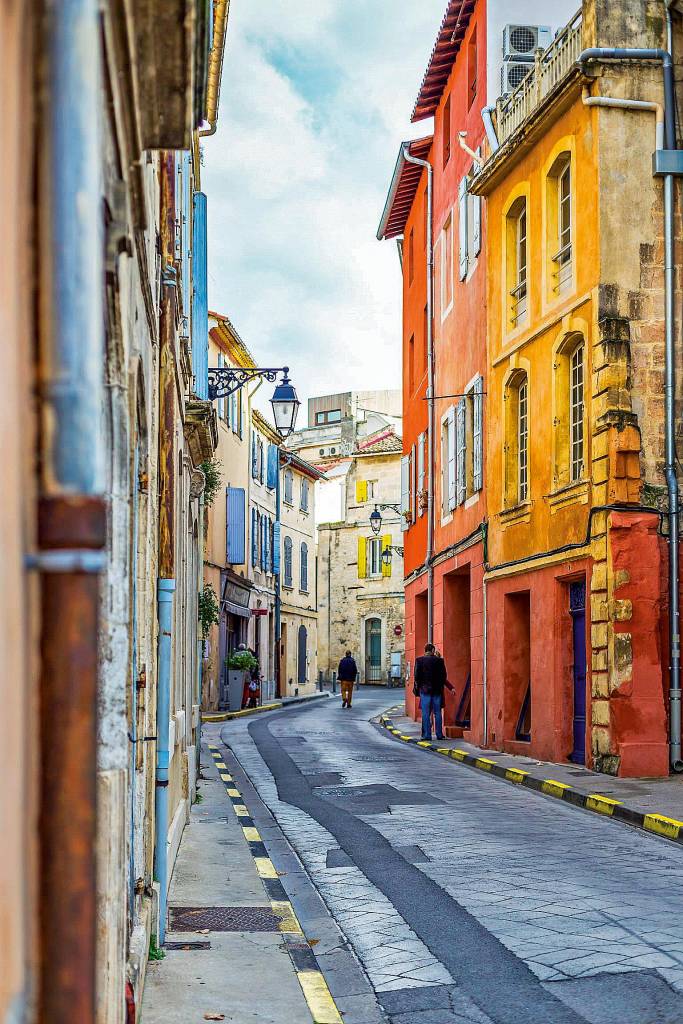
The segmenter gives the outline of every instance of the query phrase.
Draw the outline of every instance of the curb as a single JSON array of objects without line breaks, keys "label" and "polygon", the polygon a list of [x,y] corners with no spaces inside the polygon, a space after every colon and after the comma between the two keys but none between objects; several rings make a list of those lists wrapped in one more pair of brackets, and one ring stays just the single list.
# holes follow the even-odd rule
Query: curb
[{"label": "curb", "polygon": [[387,713],[373,720],[400,741],[414,745],[504,780],[561,800],[566,803],[622,822],[683,845],[683,822],[657,813],[648,814],[631,809],[620,801],[597,794],[584,794],[561,782],[551,779],[539,779],[520,769],[505,767],[486,757],[472,755],[460,749],[440,747],[435,743],[402,734]]},{"label": "curb", "polygon": [[233,712],[203,713],[201,717],[202,722],[209,723],[223,722],[273,710],[285,709],[291,706],[330,696],[326,691],[321,693],[315,693],[307,696],[286,698],[280,702],[262,705],[255,708],[248,708]]},{"label": "curb", "polygon": [[208,743],[208,748],[242,828],[244,837],[274,914],[280,920],[279,931],[284,935],[286,948],[291,960],[314,1024],[344,1024],[319,966],[314,951],[306,940],[292,905],[241,794],[223,759],[221,751],[214,745]]}]

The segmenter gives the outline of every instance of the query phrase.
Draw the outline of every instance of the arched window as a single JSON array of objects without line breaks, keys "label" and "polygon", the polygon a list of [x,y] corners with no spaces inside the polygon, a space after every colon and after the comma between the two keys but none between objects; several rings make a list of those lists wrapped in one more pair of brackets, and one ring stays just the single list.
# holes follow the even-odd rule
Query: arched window
[{"label": "arched window", "polygon": [[302,541],[300,548],[300,590],[303,592],[308,592],[308,548],[306,543]]},{"label": "arched window", "polygon": [[555,379],[553,388],[554,402],[553,415],[554,445],[553,485],[557,490],[584,479],[586,458],[585,413],[586,345],[582,334],[577,333],[564,338],[555,349],[553,367]]},{"label": "arched window", "polygon": [[293,576],[292,569],[292,541],[291,537],[287,536],[284,539],[284,577],[283,584],[287,587],[292,587]]},{"label": "arched window", "polygon": [[546,192],[547,202],[547,251],[550,264],[548,279],[550,286],[550,299],[565,291],[570,287],[572,279],[573,248],[572,201],[572,175],[571,156],[569,152],[563,152],[556,158],[548,175]]},{"label": "arched window", "polygon": [[284,502],[289,505],[293,505],[293,474],[291,469],[286,469],[284,475]]},{"label": "arched window", "polygon": [[297,671],[297,680],[298,684],[305,684],[307,676],[307,631],[304,625],[300,625],[298,632]]},{"label": "arched window", "polygon": [[507,214],[506,222],[506,280],[508,296],[507,307],[507,326],[510,331],[526,321],[528,306],[527,266],[528,262],[527,253],[527,204],[525,196],[521,196],[513,204]]},{"label": "arched window", "polygon": [[505,505],[511,507],[526,502],[529,497],[529,390],[527,373],[519,369],[510,378],[505,391],[506,408],[505,412],[506,430],[505,457]]}]

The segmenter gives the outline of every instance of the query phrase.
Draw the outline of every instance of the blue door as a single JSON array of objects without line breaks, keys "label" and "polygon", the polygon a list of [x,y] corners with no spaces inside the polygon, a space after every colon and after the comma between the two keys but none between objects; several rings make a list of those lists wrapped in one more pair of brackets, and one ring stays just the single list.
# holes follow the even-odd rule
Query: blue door
[{"label": "blue door", "polygon": [[573,749],[569,759],[574,763],[585,764],[586,699],[586,648],[585,625],[585,581],[570,583],[570,612],[573,622]]}]

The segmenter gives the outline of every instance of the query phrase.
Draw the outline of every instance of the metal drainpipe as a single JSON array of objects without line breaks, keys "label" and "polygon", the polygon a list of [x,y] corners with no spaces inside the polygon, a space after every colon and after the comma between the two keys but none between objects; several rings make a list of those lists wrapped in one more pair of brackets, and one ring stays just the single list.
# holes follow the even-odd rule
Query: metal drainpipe
[{"label": "metal drainpipe", "polygon": [[[280,549],[278,561],[279,572],[275,576],[275,635],[276,657],[275,661],[276,677],[276,690],[282,691],[280,647],[281,643],[281,587],[282,565],[282,529],[280,520],[281,514],[281,472],[291,464],[292,460],[290,456],[280,465],[280,449],[278,449],[278,468],[276,484],[276,521],[280,526]],[[285,696],[281,691],[279,697]]]},{"label": "metal drainpipe", "polygon": [[433,231],[432,227],[433,213],[433,170],[430,162],[411,156],[408,146],[403,146],[403,157],[407,162],[426,169],[427,173],[427,224],[428,228],[427,249],[427,345],[428,380],[427,392],[428,408],[428,451],[429,471],[428,475],[427,540],[426,558],[428,578],[427,596],[428,600],[427,615],[427,643],[433,643],[433,609],[434,575],[433,558],[434,536],[434,481],[435,459],[434,353],[433,336]]},{"label": "metal drainpipe", "polygon": [[103,481],[104,449],[101,426],[104,362],[100,162],[99,10],[96,0],[54,0],[43,5],[39,48],[43,55],[38,110],[40,140],[37,192],[40,356],[37,362],[41,446],[38,518],[38,550],[26,558],[26,568],[38,572],[40,580],[40,640],[38,796],[38,895],[40,925],[36,932],[37,1018],[57,1024],[87,1024],[95,1019],[97,702],[100,575],[105,565],[106,524]]},{"label": "metal drainpipe", "polygon": [[172,628],[175,581],[171,579],[158,579],[157,598],[159,632],[158,653],[157,720],[157,749],[155,805],[156,822],[154,859],[158,884],[160,888],[159,901],[159,945],[163,944],[165,938],[168,880],[168,861],[167,852],[168,830],[168,795],[170,756],[170,705]]},{"label": "metal drainpipe", "polygon": [[[683,771],[681,756],[681,690],[680,675],[678,483],[676,474],[675,427],[675,354],[674,331],[674,186],[673,175],[667,173],[664,177],[665,294],[665,472],[668,495],[669,551],[669,589],[670,701],[669,730],[670,765],[675,772]],[[654,61],[662,64],[664,84],[664,143],[667,149],[677,149],[675,122],[675,93],[673,63],[671,54],[672,34],[670,10],[666,6],[668,49],[608,48],[598,47],[586,49],[579,55],[578,63],[583,69],[588,60],[625,60]]]},{"label": "metal drainpipe", "polygon": [[489,144],[492,154],[496,153],[500,147],[495,128],[493,124],[492,116],[495,110],[494,106],[485,106],[481,112],[482,119]]}]

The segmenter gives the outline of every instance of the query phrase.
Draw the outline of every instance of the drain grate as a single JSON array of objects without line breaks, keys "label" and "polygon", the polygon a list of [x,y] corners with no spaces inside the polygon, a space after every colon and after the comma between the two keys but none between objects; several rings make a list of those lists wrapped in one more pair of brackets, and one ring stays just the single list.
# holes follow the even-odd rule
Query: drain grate
[{"label": "drain grate", "polygon": [[164,948],[168,950],[178,950],[182,951],[203,950],[210,949],[211,945],[209,941],[189,941],[185,942],[179,941],[168,941],[164,943]]},{"label": "drain grate", "polygon": [[279,932],[280,920],[268,907],[172,907],[170,911],[170,932],[197,932],[205,929],[216,932]]}]

